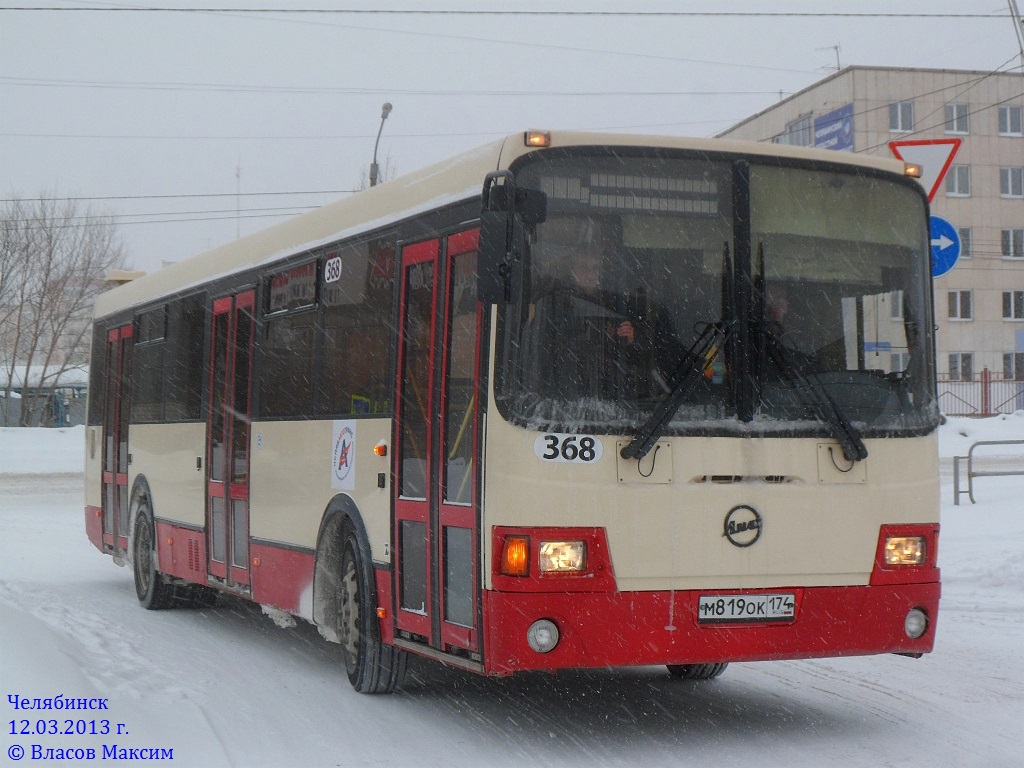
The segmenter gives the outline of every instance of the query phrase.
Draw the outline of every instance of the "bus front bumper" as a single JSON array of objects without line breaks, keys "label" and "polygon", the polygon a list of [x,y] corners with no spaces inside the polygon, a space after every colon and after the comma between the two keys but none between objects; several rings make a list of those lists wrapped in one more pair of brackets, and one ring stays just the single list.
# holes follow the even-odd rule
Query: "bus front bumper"
[{"label": "bus front bumper", "polygon": [[[753,661],[831,657],[893,653],[918,655],[933,649],[941,588],[939,582],[911,584],[771,589],[590,593],[534,593],[485,591],[485,671],[489,674],[504,675],[527,670]],[[717,620],[705,605],[704,620],[698,620],[702,595],[706,602],[742,598],[745,605],[763,601],[752,599],[765,595],[792,595],[796,605],[794,618],[775,620]],[[532,625],[545,619],[557,627],[557,645],[547,653],[534,650],[527,639]],[[908,614],[916,609],[925,615],[924,633],[915,638],[908,635]]]}]

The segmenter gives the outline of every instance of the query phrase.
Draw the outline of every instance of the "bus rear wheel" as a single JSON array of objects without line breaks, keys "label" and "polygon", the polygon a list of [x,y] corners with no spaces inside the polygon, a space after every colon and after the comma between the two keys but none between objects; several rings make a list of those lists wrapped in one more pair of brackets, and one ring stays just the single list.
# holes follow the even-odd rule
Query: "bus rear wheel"
[{"label": "bus rear wheel", "polygon": [[147,504],[143,501],[137,509],[133,546],[133,571],[137,596],[142,607],[148,610],[157,610],[169,607],[174,597],[174,588],[156,568],[155,537],[153,522]]},{"label": "bus rear wheel", "polygon": [[355,690],[362,693],[390,693],[400,685],[405,675],[407,656],[403,650],[382,643],[380,639],[371,569],[368,562],[360,556],[358,542],[354,534],[350,533],[347,537],[341,563],[341,575],[339,609],[339,631],[347,675]]},{"label": "bus rear wheel", "polygon": [[709,663],[705,664],[667,665],[667,667],[671,676],[678,679],[693,680],[708,680],[713,679],[721,675],[729,664],[727,663]]}]

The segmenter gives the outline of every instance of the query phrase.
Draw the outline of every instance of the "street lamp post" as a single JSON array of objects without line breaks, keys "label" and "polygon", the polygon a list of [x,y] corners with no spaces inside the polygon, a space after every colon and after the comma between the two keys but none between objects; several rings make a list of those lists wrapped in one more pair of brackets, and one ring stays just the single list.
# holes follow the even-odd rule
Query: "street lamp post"
[{"label": "street lamp post", "polygon": [[372,161],[369,172],[369,183],[371,187],[376,185],[379,177],[379,170],[377,160],[377,152],[381,134],[384,126],[384,123],[392,109],[392,103],[386,102],[382,105],[381,121],[375,143]]}]

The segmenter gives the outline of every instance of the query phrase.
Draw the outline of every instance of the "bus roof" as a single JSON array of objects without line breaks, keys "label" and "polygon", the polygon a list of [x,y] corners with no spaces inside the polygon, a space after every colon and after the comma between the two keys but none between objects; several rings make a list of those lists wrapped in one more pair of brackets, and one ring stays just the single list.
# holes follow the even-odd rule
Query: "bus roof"
[{"label": "bus roof", "polygon": [[[537,149],[525,146],[524,134],[520,132],[366,190],[141,277],[99,295],[94,316],[100,318],[149,301],[183,292],[217,279],[346,238],[370,232],[442,206],[472,199],[481,194],[484,177],[490,171],[506,168],[519,157]],[[592,146],[673,148],[709,152],[726,152],[753,155],[799,158],[870,167],[902,173],[902,163],[894,159],[773,144],[710,138],[695,138],[559,131],[550,132],[550,147]]]}]

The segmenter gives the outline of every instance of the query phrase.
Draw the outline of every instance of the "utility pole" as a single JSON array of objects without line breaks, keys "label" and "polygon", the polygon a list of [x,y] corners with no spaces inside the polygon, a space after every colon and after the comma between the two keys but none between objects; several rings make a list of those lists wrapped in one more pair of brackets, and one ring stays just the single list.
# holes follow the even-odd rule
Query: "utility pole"
[{"label": "utility pole", "polygon": [[236,166],[236,240],[240,238],[240,157]]},{"label": "utility pole", "polygon": [[1017,38],[1020,52],[1020,68],[1024,72],[1024,17],[1022,17],[1016,0],[1008,0],[1009,7],[1014,26],[1015,34]]}]

